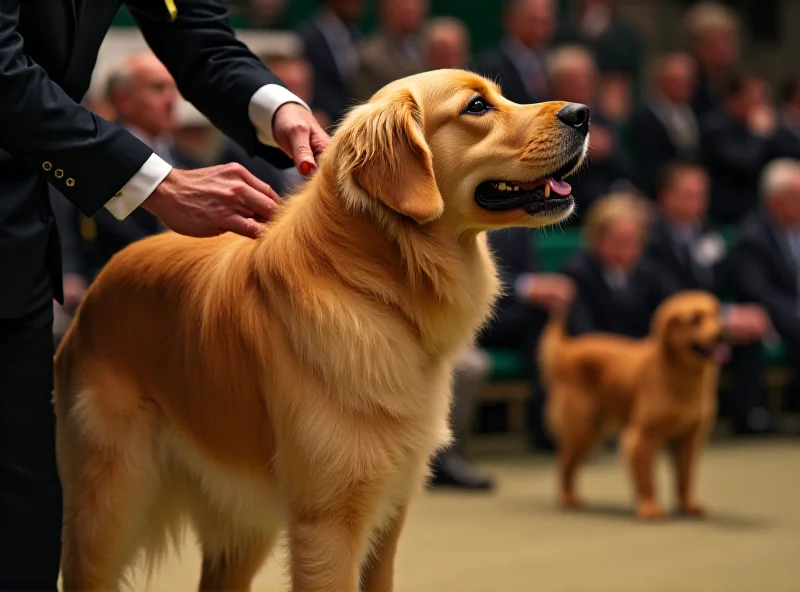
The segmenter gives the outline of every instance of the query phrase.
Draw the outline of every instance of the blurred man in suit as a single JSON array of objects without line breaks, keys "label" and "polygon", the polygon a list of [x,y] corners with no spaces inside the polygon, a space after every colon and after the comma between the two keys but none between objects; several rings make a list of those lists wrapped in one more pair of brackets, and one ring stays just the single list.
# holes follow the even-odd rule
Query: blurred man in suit
[{"label": "blurred man in suit", "polygon": [[[671,283],[673,290],[707,290],[723,298],[727,296],[726,275],[728,263],[726,243],[714,224],[707,217],[710,181],[701,165],[679,161],[668,164],[663,168],[657,190],[658,214],[650,229],[648,255],[662,275]],[[721,313],[726,337],[733,345],[731,359],[727,369],[731,377],[730,397],[722,401],[721,410],[732,413],[736,418],[739,402],[749,400],[752,396],[751,392],[761,388],[759,373],[752,373],[762,355],[761,345],[774,337],[774,330],[766,312],[760,304],[724,302]],[[732,404],[729,410],[725,405],[729,400]]]},{"label": "blurred man in suit", "polygon": [[465,68],[470,59],[470,36],[467,27],[459,19],[448,17],[439,17],[430,20],[424,30],[423,37],[424,41],[426,69],[432,70],[441,69],[458,69]]},{"label": "blurred man in suit", "polygon": [[546,67],[546,53],[556,31],[556,14],[553,0],[508,0],[504,9],[503,21],[506,37],[497,48],[488,51],[479,58],[473,68],[477,72],[499,83],[506,98],[519,104],[528,104],[547,100],[551,95],[548,89]]},{"label": "blurred man in suit", "polygon": [[662,56],[657,62],[655,68],[655,91],[653,97],[637,111],[633,123],[633,142],[637,184],[648,197],[655,195],[660,169],[671,160],[699,160],[701,151],[699,124],[690,103],[696,84],[696,66],[691,57],[683,53],[672,53]]},{"label": "blurred man in suit", "polygon": [[712,181],[710,211],[710,217],[719,224],[737,224],[756,207],[758,179],[764,163],[769,139],[776,126],[776,116],[770,102],[770,91],[768,83],[759,75],[751,73],[740,73],[729,79],[722,107],[707,114],[701,121],[702,159]]},{"label": "blurred man in suit", "polygon": [[778,158],[787,158],[800,159],[800,75],[785,82],[781,88],[780,97],[781,107],[778,126],[768,143],[765,160],[766,162]]},{"label": "blurred man in suit", "polygon": [[481,336],[479,343],[483,348],[499,348],[517,351],[528,364],[525,369],[527,378],[532,382],[532,392],[529,400],[528,429],[532,447],[541,450],[552,450],[553,446],[545,428],[543,413],[546,394],[540,382],[535,352],[540,336],[550,313],[566,311],[574,298],[575,288],[573,281],[565,275],[545,272],[539,251],[536,245],[536,230],[518,228],[491,232],[488,236],[489,244],[495,256],[504,292],[497,304],[493,320]]},{"label": "blurred man in suit", "polygon": [[358,58],[358,70],[355,81],[354,95],[357,100],[366,100],[388,83],[398,79],[424,71],[425,65],[424,46],[421,33],[421,29],[429,11],[429,0],[381,0],[379,4],[380,18],[380,30],[359,47]]},{"label": "blurred man in suit", "polygon": [[650,213],[646,202],[629,194],[613,194],[596,201],[588,213],[584,229],[586,251],[579,253],[565,266],[564,273],[576,283],[576,297],[569,314],[568,329],[572,335],[601,332],[613,333],[634,338],[642,338],[649,334],[651,317],[662,301],[675,290],[670,283],[649,260],[643,258],[650,218]]},{"label": "blurred man in suit", "polygon": [[363,0],[323,0],[321,8],[316,15],[298,29],[303,45],[303,55],[311,65],[314,73],[312,106],[324,112],[331,123],[336,123],[352,105],[351,93],[355,77],[358,70],[358,56],[357,45],[360,39],[360,32],[356,26],[363,14],[364,4]]},{"label": "blurred man in suit", "polygon": [[[5,545],[0,556],[0,590],[56,590],[60,559],[62,501],[55,457],[54,416],[52,406],[53,370],[53,299],[63,301],[58,232],[53,219],[48,184],[58,190],[89,218],[104,208],[121,221],[141,206],[178,233],[206,237],[231,230],[253,238],[262,231],[257,218],[269,218],[279,197],[266,185],[238,166],[179,171],[123,126],[98,118],[79,103],[88,88],[99,49],[119,8],[120,2],[87,2],[83,0],[0,0],[0,233],[0,495],[0,528]],[[226,8],[219,0],[167,0],[126,0],[148,44],[172,74],[182,95],[251,153],[257,153],[283,167],[294,166],[308,174],[329,140],[303,101],[296,97],[236,38],[227,21]]]},{"label": "blurred man in suit", "polygon": [[[742,223],[731,256],[731,280],[736,298],[743,302],[757,303],[765,308],[775,329],[785,342],[788,358],[788,366],[794,370],[793,380],[787,392],[787,403],[797,409],[800,404],[800,332],[800,161],[792,159],[776,159],[765,168],[760,181],[761,206]],[[763,360],[758,356],[748,359],[753,366],[748,373],[752,381],[749,389],[743,389],[743,399],[738,402],[736,419],[739,431],[746,433],[761,432],[769,427],[768,415],[763,408],[762,389]]]}]

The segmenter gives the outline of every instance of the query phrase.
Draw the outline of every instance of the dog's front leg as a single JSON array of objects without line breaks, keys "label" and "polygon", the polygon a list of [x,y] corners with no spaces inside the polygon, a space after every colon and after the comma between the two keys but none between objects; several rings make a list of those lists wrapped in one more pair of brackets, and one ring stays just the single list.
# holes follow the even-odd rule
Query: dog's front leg
[{"label": "dog's front leg", "polygon": [[396,514],[378,534],[372,554],[366,561],[362,571],[362,592],[392,592],[394,579],[394,563],[400,534],[405,521],[407,510],[407,504],[402,504],[397,510]]},{"label": "dog's front leg", "polygon": [[658,444],[657,440],[636,429],[630,429],[624,435],[624,446],[636,491],[637,505],[637,515],[643,519],[655,519],[663,517],[665,513],[655,500],[654,474],[654,465]]},{"label": "dog's front leg", "polygon": [[706,512],[702,505],[696,502],[693,495],[693,487],[696,469],[706,432],[705,430],[699,428],[693,430],[682,437],[675,442],[672,450],[676,476],[678,500],[680,513],[692,516],[703,516]]},{"label": "dog's front leg", "polygon": [[289,527],[289,542],[291,566],[292,592],[358,592],[360,552],[363,547],[363,540],[365,536],[365,520],[357,513],[351,514],[339,511],[330,511],[323,516],[307,517],[294,517]]}]

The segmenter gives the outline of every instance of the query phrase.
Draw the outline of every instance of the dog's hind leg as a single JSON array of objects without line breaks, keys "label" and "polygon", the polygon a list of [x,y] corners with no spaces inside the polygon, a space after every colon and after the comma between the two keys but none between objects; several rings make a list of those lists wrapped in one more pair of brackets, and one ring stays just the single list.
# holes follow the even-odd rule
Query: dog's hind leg
[{"label": "dog's hind leg", "polygon": [[114,397],[109,397],[109,391],[83,389],[69,397],[57,396],[58,425],[57,429],[59,469],[63,485],[64,501],[62,564],[63,592],[79,591],[117,590],[126,568],[130,565],[150,526],[148,518],[159,490],[159,475],[157,466],[153,423],[138,404],[132,404],[139,398],[116,387]]},{"label": "dog's hind leg", "polygon": [[407,512],[407,505],[403,504],[397,511],[386,526],[378,533],[373,552],[367,559],[362,567],[362,592],[391,592],[394,588],[394,565],[399,539],[405,520]]},{"label": "dog's hind leg", "polygon": [[694,500],[694,484],[696,469],[705,436],[705,430],[695,429],[684,435],[673,443],[672,452],[676,478],[678,505],[679,512],[686,515],[702,517],[706,512],[702,505]]},{"label": "dog's hind leg", "polygon": [[655,496],[654,475],[656,455],[659,443],[652,437],[635,428],[629,428],[623,435],[623,446],[628,460],[634,483],[637,501],[637,515],[643,519],[656,519],[665,516],[663,509],[658,505]]},{"label": "dog's hind leg", "polygon": [[557,444],[559,476],[560,504],[565,508],[579,508],[582,504],[576,493],[575,478],[577,470],[598,440],[598,426],[596,420],[596,409],[588,397],[580,397],[575,396],[567,397],[562,393],[554,391],[551,406],[548,410],[549,424]]}]

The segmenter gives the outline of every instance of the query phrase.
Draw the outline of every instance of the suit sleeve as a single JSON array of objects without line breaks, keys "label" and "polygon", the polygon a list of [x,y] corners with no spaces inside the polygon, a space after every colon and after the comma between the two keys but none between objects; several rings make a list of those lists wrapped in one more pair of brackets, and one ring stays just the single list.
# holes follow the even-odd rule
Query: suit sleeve
[{"label": "suit sleeve", "polygon": [[71,99],[62,88],[51,80],[43,69],[24,53],[23,40],[18,30],[20,0],[0,0],[0,147],[19,161],[42,173],[51,184],[86,215],[91,216],[102,207],[137,173],[152,154],[152,150],[124,129],[97,116]]},{"label": "suit sleeve", "polygon": [[245,149],[249,155],[257,155],[282,168],[292,167],[292,160],[281,149],[259,142],[258,131],[251,118],[251,99],[264,88],[274,85],[289,95],[282,82],[236,37],[228,22],[226,9],[220,0],[177,0],[178,17],[173,23],[162,0],[125,0],[150,47],[174,77],[180,93],[224,133]]},{"label": "suit sleeve", "polygon": [[567,325],[570,335],[576,335],[598,332],[601,327],[591,303],[591,288],[590,283],[580,268],[580,261],[571,261],[564,270],[564,274],[575,282],[576,288],[575,297],[569,312]]}]

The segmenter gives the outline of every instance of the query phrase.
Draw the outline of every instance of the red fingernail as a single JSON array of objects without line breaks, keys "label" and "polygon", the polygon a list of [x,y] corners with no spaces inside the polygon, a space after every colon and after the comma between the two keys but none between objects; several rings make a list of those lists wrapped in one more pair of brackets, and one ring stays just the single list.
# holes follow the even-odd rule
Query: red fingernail
[{"label": "red fingernail", "polygon": [[314,164],[306,161],[307,162],[302,162],[300,165],[300,171],[303,175],[307,175],[311,173],[312,172],[314,168]]}]

